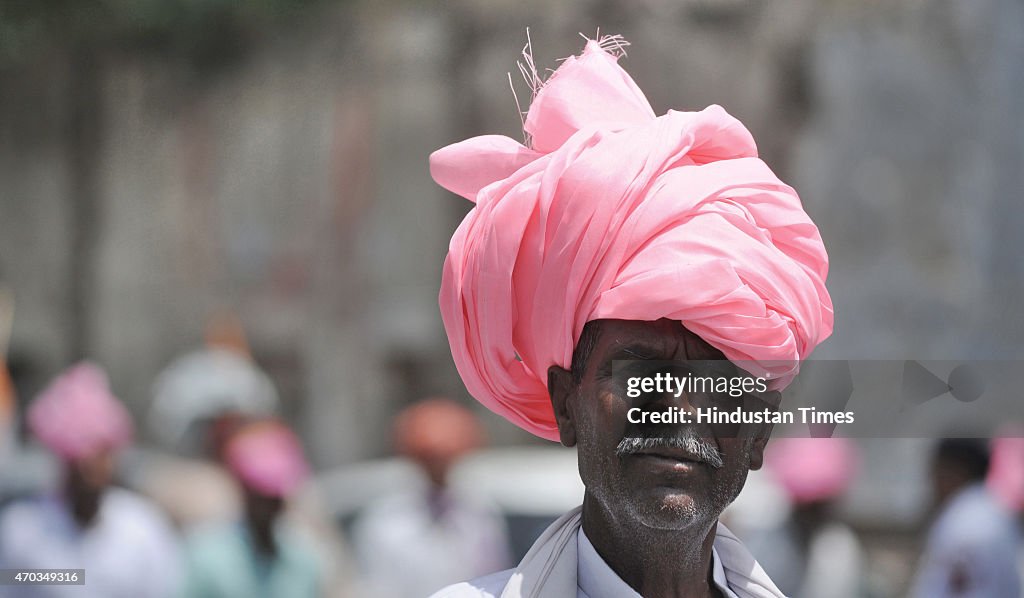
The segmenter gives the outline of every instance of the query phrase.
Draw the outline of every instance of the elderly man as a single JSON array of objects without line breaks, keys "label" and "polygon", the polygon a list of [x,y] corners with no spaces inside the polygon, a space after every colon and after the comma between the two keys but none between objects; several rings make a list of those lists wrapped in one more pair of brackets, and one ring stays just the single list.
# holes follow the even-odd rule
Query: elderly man
[{"label": "elderly man", "polygon": [[397,451],[417,465],[423,473],[424,483],[374,502],[365,509],[353,530],[353,543],[364,571],[368,587],[363,591],[377,598],[422,598],[426,593],[460,580],[506,567],[511,563],[504,523],[497,512],[460,492],[449,483],[450,472],[459,461],[484,445],[484,432],[473,412],[449,399],[430,398],[406,408],[394,420],[394,434]]},{"label": "elderly man", "polygon": [[[439,302],[455,362],[468,391],[485,405],[527,431],[578,449],[579,470],[586,489],[583,505],[551,524],[516,568],[441,590],[435,597],[768,597],[783,596],[738,539],[717,521],[720,513],[739,494],[749,470],[760,468],[770,425],[745,423],[740,429],[692,424],[668,426],[653,436],[627,419],[630,408],[692,410],[708,398],[688,393],[631,398],[613,370],[614,360],[668,360],[683,366],[708,361],[741,364],[744,371],[769,382],[760,400],[776,401],[800,363],[832,330],[832,306],[824,285],[828,260],[819,234],[796,195],[758,158],[751,134],[720,107],[656,116],[639,88],[616,63],[624,41],[613,37],[587,43],[582,55],[566,59],[546,83],[538,84],[524,124],[530,147],[501,136],[477,137],[442,149],[431,156],[431,173],[440,185],[476,203],[454,235],[444,270]],[[750,399],[718,396],[722,408],[737,408]]]}]

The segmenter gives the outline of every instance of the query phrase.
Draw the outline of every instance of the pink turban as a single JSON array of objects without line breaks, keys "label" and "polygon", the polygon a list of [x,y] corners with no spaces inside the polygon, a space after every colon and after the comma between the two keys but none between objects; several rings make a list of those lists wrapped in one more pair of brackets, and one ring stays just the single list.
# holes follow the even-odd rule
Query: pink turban
[{"label": "pink turban", "polygon": [[827,438],[782,438],[771,441],[766,451],[765,464],[793,501],[799,504],[839,497],[846,491],[856,474],[859,466],[859,455],[853,441],[840,437]]},{"label": "pink turban", "polygon": [[276,422],[258,422],[242,428],[229,440],[225,449],[225,460],[228,467],[243,485],[264,495],[275,497],[287,497],[305,481],[309,471],[299,440],[286,426]]},{"label": "pink turban", "polygon": [[832,303],[825,287],[828,260],[819,232],[803,209],[797,194],[758,159],[754,140],[744,126],[717,105],[696,113],[671,111],[657,118],[640,89],[599,42],[589,41],[581,56],[568,58],[536,94],[524,123],[532,148],[495,134],[477,137],[439,149],[429,159],[434,181],[476,204],[453,235],[443,273],[439,304],[456,366],[470,393],[492,410],[538,436],[556,440],[557,429],[546,387],[547,371],[551,364],[569,368],[573,351],[585,324],[594,319],[677,320],[734,361],[754,362],[752,374],[770,377],[780,389],[795,375],[799,362],[832,332]]},{"label": "pink turban", "polygon": [[105,373],[98,367],[90,363],[83,362],[72,367],[55,379],[41,394],[30,407],[27,416],[28,426],[44,445],[63,458],[73,460],[93,456],[105,450],[120,448],[129,442],[132,436],[132,425],[130,416],[119,400],[111,393]]}]

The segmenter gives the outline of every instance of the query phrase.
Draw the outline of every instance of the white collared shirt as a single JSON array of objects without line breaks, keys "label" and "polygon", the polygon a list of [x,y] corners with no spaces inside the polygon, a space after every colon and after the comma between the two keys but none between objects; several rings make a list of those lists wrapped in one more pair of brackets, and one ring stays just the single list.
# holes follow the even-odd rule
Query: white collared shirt
[{"label": "white collared shirt", "polygon": [[447,493],[443,498],[448,506],[440,517],[432,514],[425,493],[409,493],[391,496],[367,508],[356,523],[352,534],[354,547],[365,576],[363,594],[381,598],[422,598],[425,593],[455,582],[509,566],[512,562],[508,554],[504,522],[494,510],[460,496]]},{"label": "white collared shirt", "polygon": [[65,502],[56,495],[50,494],[19,501],[8,507],[0,516],[0,568],[31,569],[38,568],[85,569],[85,585],[0,586],[0,597],[39,598],[73,597],[80,598],[165,598],[176,594],[181,572],[180,548],[172,528],[162,512],[142,497],[126,490],[112,487],[104,491],[96,518],[89,527],[82,528],[74,521]]},{"label": "white collared shirt", "polygon": [[[581,527],[577,535],[578,562],[577,581],[578,585],[577,598],[643,598],[629,586],[611,569],[594,548]],[[724,569],[716,551],[712,549],[712,571],[713,581],[726,598],[739,598],[728,586]]]},{"label": "white collared shirt", "polygon": [[[577,591],[576,598],[641,598],[639,594],[629,586],[605,563],[584,533],[581,527],[577,533]],[[434,594],[431,598],[496,598],[500,596],[516,569],[509,569],[494,574],[445,588]],[[721,590],[725,598],[738,598],[737,594],[729,588],[724,568],[717,551],[713,547],[712,556],[712,578],[717,588]]]},{"label": "white collared shirt", "polygon": [[[1020,596],[1021,589],[1016,559],[1020,544],[1017,525],[1012,516],[994,498],[982,484],[974,484],[960,491],[947,504],[929,532],[925,553],[911,596],[918,598],[943,598],[954,596],[969,598],[1015,598]],[[958,576],[963,587],[952,588],[954,576]]]}]

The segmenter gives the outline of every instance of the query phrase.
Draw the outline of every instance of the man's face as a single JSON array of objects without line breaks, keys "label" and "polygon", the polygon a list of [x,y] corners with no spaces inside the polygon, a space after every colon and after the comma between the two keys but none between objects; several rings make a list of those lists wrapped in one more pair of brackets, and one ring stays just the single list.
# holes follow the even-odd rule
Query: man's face
[{"label": "man's face", "polygon": [[113,450],[105,449],[88,456],[79,458],[70,463],[68,475],[71,492],[90,494],[100,494],[113,480],[115,469],[115,454]]},{"label": "man's face", "polygon": [[[668,394],[628,398],[624,377],[613,375],[613,362],[645,360],[678,362],[681,366],[694,361],[725,360],[723,355],[677,322],[663,319],[655,322],[606,320],[597,322],[597,339],[578,382],[564,369],[555,367],[549,371],[551,395],[563,444],[578,446],[579,472],[589,495],[600,503],[604,512],[632,523],[659,529],[679,529],[709,526],[742,489],[748,470],[760,468],[768,429],[762,425],[757,431],[747,426],[714,426],[696,423],[659,425],[629,423],[627,415],[631,408],[660,411],[670,408],[696,409],[710,407],[731,410],[744,404],[744,399],[683,393],[678,397]],[[692,438],[689,451],[656,447],[633,452],[621,450],[624,437],[674,437],[688,434]],[[712,465],[712,457],[696,458],[694,445],[720,454],[722,462]]]},{"label": "man's face", "polygon": [[245,508],[245,513],[250,522],[258,526],[269,526],[277,517],[284,508],[284,500],[279,497],[275,497],[266,495],[246,487],[243,487],[243,497]]}]

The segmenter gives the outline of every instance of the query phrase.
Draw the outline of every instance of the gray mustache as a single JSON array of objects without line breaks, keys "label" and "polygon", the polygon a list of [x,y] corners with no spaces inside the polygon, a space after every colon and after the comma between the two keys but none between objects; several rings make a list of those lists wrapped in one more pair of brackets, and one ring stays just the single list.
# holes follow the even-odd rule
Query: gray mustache
[{"label": "gray mustache", "polygon": [[685,451],[694,457],[716,469],[721,468],[724,464],[721,452],[711,443],[689,431],[669,437],[626,437],[621,440],[615,451],[618,458],[657,448],[671,448]]}]

